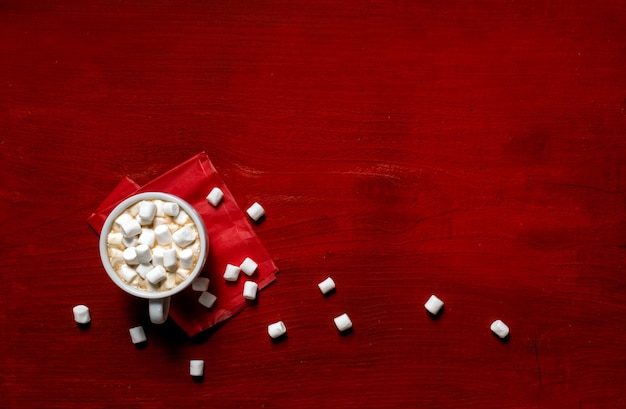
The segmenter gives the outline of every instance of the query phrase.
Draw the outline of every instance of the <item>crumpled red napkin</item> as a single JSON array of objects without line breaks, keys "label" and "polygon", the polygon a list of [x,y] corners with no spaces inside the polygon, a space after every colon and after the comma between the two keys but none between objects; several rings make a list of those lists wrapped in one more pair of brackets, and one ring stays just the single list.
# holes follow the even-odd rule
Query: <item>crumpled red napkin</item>
[{"label": "crumpled red napkin", "polygon": [[[255,233],[250,222],[236,203],[232,195],[210,161],[206,153],[202,152],[141,187],[129,178],[123,179],[87,220],[93,229],[99,234],[108,215],[116,205],[129,196],[143,192],[155,191],[168,193],[178,196],[192,205],[201,216],[205,224],[209,238],[209,254],[201,275],[210,279],[209,291],[218,297],[212,309],[207,309],[198,302],[200,293],[192,290],[190,286],[172,298],[169,316],[191,337],[235,315],[246,307],[247,302],[242,296],[244,282],[248,279],[254,280],[261,290],[275,280],[278,269]],[[258,262],[258,271],[250,278],[244,275],[235,283],[228,282],[222,278],[227,263],[239,265],[247,256]],[[224,198],[216,209],[206,201],[206,196],[216,185],[224,192]]]}]

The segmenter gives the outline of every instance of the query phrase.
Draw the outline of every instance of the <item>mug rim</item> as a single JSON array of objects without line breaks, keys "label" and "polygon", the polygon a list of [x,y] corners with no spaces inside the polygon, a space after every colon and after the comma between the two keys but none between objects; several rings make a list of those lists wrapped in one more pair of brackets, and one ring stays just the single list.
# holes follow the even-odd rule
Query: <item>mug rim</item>
[{"label": "mug rim", "polygon": [[[205,225],[201,217],[195,209],[187,202],[181,198],[172,194],[161,192],[145,192],[136,194],[125,199],[116,206],[108,215],[101,230],[99,242],[99,248],[101,261],[106,272],[113,282],[124,291],[135,296],[146,299],[156,299],[169,297],[178,293],[188,287],[191,283],[201,272],[207,259],[209,242]],[[172,289],[166,291],[156,292],[151,292],[139,289],[127,283],[121,279],[111,264],[108,254],[107,238],[116,219],[128,208],[134,204],[143,200],[163,200],[175,202],[188,214],[196,226],[200,241],[200,254],[197,262],[193,269],[183,282]]]}]

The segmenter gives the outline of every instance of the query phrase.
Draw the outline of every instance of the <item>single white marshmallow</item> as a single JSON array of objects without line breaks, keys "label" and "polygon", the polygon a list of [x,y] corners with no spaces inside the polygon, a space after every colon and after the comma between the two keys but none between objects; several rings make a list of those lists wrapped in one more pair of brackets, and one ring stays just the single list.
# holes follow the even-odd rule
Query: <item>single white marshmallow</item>
[{"label": "single white marshmallow", "polygon": [[151,248],[154,247],[155,241],[155,234],[153,229],[145,228],[144,228],[138,239],[138,243],[140,244],[144,244]]},{"label": "single white marshmallow", "polygon": [[156,214],[157,208],[155,204],[151,201],[142,201],[140,205],[139,211],[138,215],[140,224],[147,225],[151,224]]},{"label": "single white marshmallow", "polygon": [[123,265],[120,269],[120,275],[121,273],[123,279],[128,283],[132,283],[135,279],[137,275],[137,274],[136,270],[127,265]]},{"label": "single white marshmallow", "polygon": [[127,247],[123,252],[123,257],[125,261],[128,265],[135,265],[139,264],[139,261],[137,255],[136,248],[134,247]]},{"label": "single white marshmallow", "polygon": [[192,289],[195,291],[207,291],[209,286],[210,281],[209,278],[203,277],[196,277],[192,282]]},{"label": "single white marshmallow", "polygon": [[123,251],[117,248],[110,248],[109,251],[109,256],[111,260],[112,265],[117,266],[121,264],[125,264],[125,261],[123,257]]},{"label": "single white marshmallow", "polygon": [[140,203],[136,203],[133,205],[127,210],[132,217],[135,218],[138,216],[139,211]]},{"label": "single white marshmallow", "polygon": [[258,284],[256,282],[252,281],[246,281],[244,285],[243,293],[243,297],[246,299],[251,300],[255,300],[258,288]]},{"label": "single white marshmallow", "polygon": [[146,263],[150,262],[152,258],[152,254],[150,248],[145,244],[141,244],[134,248],[135,249],[138,261],[141,263]]},{"label": "single white marshmallow", "polygon": [[200,304],[201,304],[207,308],[212,308],[217,298],[216,296],[209,292],[205,291],[201,294],[201,295],[198,300]]},{"label": "single white marshmallow", "polygon": [[183,279],[186,279],[190,273],[190,270],[182,268],[179,268],[175,270],[176,274],[176,275]]},{"label": "single white marshmallow", "polygon": [[191,268],[193,264],[193,252],[191,248],[186,248],[179,253],[179,256],[181,267],[185,269],[191,269]]},{"label": "single white marshmallow", "polygon": [[146,275],[155,267],[150,263],[140,263],[136,268],[136,272],[142,279],[146,279]]},{"label": "single white marshmallow", "polygon": [[155,217],[160,217],[164,216],[163,204],[164,204],[162,200],[157,199],[152,202],[156,205],[156,212]]},{"label": "single white marshmallow", "polygon": [[225,270],[224,274],[223,276],[226,281],[237,281],[240,272],[240,268],[237,266],[231,264],[227,264]]},{"label": "single white marshmallow", "polygon": [[122,242],[123,240],[123,245],[126,247],[135,247],[138,243],[138,236],[133,236],[131,237],[123,237]]},{"label": "single white marshmallow", "polygon": [[180,208],[178,204],[173,202],[165,202],[163,205],[163,212],[167,215],[173,217],[177,216],[180,210]]},{"label": "single white marshmallow", "polygon": [[89,308],[85,305],[77,305],[73,307],[73,311],[74,319],[78,324],[88,324],[91,320]]},{"label": "single white marshmallow", "polygon": [[167,245],[171,243],[172,239],[171,233],[169,227],[166,225],[160,225],[156,227],[155,226],[154,231],[157,243],[160,245]]},{"label": "single white marshmallow", "polygon": [[277,338],[285,334],[286,332],[286,327],[282,320],[277,322],[269,325],[268,326],[268,333],[271,338]]},{"label": "single white marshmallow", "polygon": [[146,276],[147,281],[151,284],[156,285],[167,278],[167,274],[165,270],[162,266],[156,266],[147,273]]},{"label": "single white marshmallow", "polygon": [[172,238],[174,242],[177,245],[182,248],[185,248],[196,240],[197,235],[194,229],[189,226],[185,226],[173,233]]},{"label": "single white marshmallow", "polygon": [[122,247],[123,245],[123,236],[121,233],[113,232],[107,236],[107,245],[113,247]]},{"label": "single white marshmallow", "polygon": [[121,228],[122,225],[127,222],[134,219],[130,214],[126,213],[123,213],[115,219],[115,224],[119,227]]},{"label": "single white marshmallow", "polygon": [[125,222],[121,225],[121,230],[124,237],[129,238],[139,235],[142,231],[140,223],[136,220],[132,219]]},{"label": "single white marshmallow", "polygon": [[252,276],[257,269],[258,268],[258,264],[253,260],[249,257],[248,257],[241,263],[240,268],[240,270],[249,276]]},{"label": "single white marshmallow", "polygon": [[168,275],[164,284],[163,285],[166,289],[170,289],[174,288],[177,284],[176,283],[176,276],[173,274],[168,274]]},{"label": "single white marshmallow", "polygon": [[163,261],[164,249],[161,247],[155,247],[152,253],[152,264],[155,266],[159,265],[163,265]]},{"label": "single white marshmallow", "polygon": [[503,339],[507,337],[509,334],[509,327],[502,321],[498,319],[493,322],[490,327],[491,331],[497,335],[499,337]]},{"label": "single white marshmallow", "polygon": [[182,226],[190,222],[190,219],[188,215],[185,211],[180,211],[176,217],[174,218],[174,222]]},{"label": "single white marshmallow", "polygon": [[223,199],[224,195],[223,191],[218,187],[214,187],[211,191],[207,196],[206,198],[207,200],[212,206],[217,207]]},{"label": "single white marshmallow", "polygon": [[133,344],[137,344],[145,342],[147,339],[144,330],[142,326],[138,326],[136,327],[130,328],[129,331]]},{"label": "single white marshmallow", "polygon": [[427,311],[431,314],[433,315],[437,315],[440,311],[444,304],[443,301],[436,296],[435,295],[431,295],[431,296],[425,304],[424,306]]},{"label": "single white marshmallow", "polygon": [[152,225],[153,229],[154,229],[158,226],[163,225],[169,223],[169,222],[168,218],[164,217],[155,217],[153,222]]},{"label": "single white marshmallow", "polygon": [[190,375],[193,377],[202,377],[204,373],[204,360],[190,360]]},{"label": "single white marshmallow", "polygon": [[333,279],[329,277],[328,278],[318,284],[318,286],[322,294],[326,294],[335,289],[335,283]]},{"label": "single white marshmallow", "polygon": [[174,270],[178,263],[176,250],[174,249],[166,249],[163,253],[163,265],[166,269],[170,270]]},{"label": "single white marshmallow", "polygon": [[247,213],[250,218],[255,221],[258,221],[264,216],[265,212],[264,208],[257,202],[254,202],[246,211]]},{"label": "single white marshmallow", "polygon": [[352,328],[352,323],[349,317],[346,313],[343,314],[334,318],[334,321],[336,326],[338,330],[342,332]]}]

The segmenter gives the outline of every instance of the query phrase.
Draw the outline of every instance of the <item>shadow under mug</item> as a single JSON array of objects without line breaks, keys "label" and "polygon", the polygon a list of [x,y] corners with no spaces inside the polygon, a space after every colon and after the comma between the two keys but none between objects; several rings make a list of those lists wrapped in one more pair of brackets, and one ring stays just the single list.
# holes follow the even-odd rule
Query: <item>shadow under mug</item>
[{"label": "shadow under mug", "polygon": [[[181,198],[170,194],[159,192],[145,192],[127,198],[114,208],[105,221],[100,235],[99,246],[101,260],[105,270],[113,282],[123,290],[132,295],[149,300],[149,314],[151,322],[155,324],[161,324],[166,321],[169,313],[170,297],[180,292],[190,285],[195,278],[200,274],[205,263],[208,254],[209,240],[203,220],[193,207]],[[116,219],[129,208],[144,200],[162,200],[177,203],[183,211],[187,213],[197,228],[199,238],[200,250],[198,259],[193,269],[182,283],[167,291],[152,292],[137,288],[125,282],[114,269],[109,258],[107,238]]]}]

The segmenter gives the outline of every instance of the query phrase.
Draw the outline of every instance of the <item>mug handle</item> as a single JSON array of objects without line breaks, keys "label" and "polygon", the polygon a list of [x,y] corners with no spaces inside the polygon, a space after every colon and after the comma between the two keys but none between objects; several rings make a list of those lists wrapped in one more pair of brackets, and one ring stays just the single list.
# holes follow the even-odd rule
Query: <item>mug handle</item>
[{"label": "mug handle", "polygon": [[164,297],[166,298],[152,299],[149,300],[149,316],[152,323],[156,324],[160,324],[164,323],[167,319],[169,311],[170,303],[170,297]]}]

